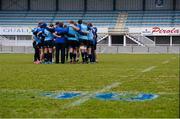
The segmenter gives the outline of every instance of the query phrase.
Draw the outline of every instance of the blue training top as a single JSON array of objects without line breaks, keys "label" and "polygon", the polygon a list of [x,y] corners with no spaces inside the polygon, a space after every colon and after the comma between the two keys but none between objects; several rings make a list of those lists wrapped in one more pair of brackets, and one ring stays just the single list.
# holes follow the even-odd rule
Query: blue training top
[{"label": "blue training top", "polygon": [[88,26],[84,24],[78,24],[79,30],[80,28],[79,35],[79,39],[84,40],[88,40],[88,34],[86,34],[82,32],[87,32],[88,33]]},{"label": "blue training top", "polygon": [[75,31],[71,25],[70,24],[68,27],[67,39],[70,40],[78,41],[78,35],[77,37],[78,33],[76,30]]},{"label": "blue training top", "polygon": [[68,32],[68,28],[58,27],[56,27],[55,30],[56,35],[60,36],[62,37],[56,37],[55,39],[55,43],[65,43],[66,41],[65,34],[69,33]]},{"label": "blue training top", "polygon": [[89,31],[88,36],[88,40],[93,41],[94,36],[93,33],[92,29],[90,30]]},{"label": "blue training top", "polygon": [[35,39],[36,44],[42,43],[40,42],[42,41],[38,38],[37,33],[38,33],[40,29],[36,28],[33,28],[32,30],[33,36],[34,41]]},{"label": "blue training top", "polygon": [[45,37],[45,41],[53,40],[54,36],[48,29],[45,29],[44,31]]}]

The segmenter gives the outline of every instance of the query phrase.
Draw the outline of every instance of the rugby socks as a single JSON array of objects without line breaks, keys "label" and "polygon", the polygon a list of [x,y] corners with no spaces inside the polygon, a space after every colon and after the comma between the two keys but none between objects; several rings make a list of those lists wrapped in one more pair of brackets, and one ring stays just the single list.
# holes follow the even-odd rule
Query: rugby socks
[{"label": "rugby socks", "polygon": [[84,52],[81,52],[82,60],[84,64],[85,61],[85,56]]},{"label": "rugby socks", "polygon": [[78,62],[79,61],[79,57],[80,55],[78,51],[76,58],[77,57],[76,61]]},{"label": "rugby socks", "polygon": [[52,53],[49,53],[49,62],[52,62]]},{"label": "rugby socks", "polygon": [[88,53],[86,52],[84,53],[85,57],[84,55],[85,59],[86,64],[88,61]]},{"label": "rugby socks", "polygon": [[90,61],[91,63],[92,61],[92,55],[90,54],[89,53],[88,57]]},{"label": "rugby socks", "polygon": [[74,58],[74,62],[76,62],[76,53],[74,53],[73,58]]},{"label": "rugby socks", "polygon": [[73,57],[73,53],[70,53],[70,62],[72,62]]},{"label": "rugby socks", "polygon": [[44,56],[45,60],[44,58],[45,62],[48,62],[48,53],[45,53]]},{"label": "rugby socks", "polygon": [[91,58],[93,63],[94,61],[95,63],[95,53],[93,49],[91,57],[92,56]]},{"label": "rugby socks", "polygon": [[39,49],[37,48],[35,48],[34,61],[36,61],[40,60],[40,58]]}]

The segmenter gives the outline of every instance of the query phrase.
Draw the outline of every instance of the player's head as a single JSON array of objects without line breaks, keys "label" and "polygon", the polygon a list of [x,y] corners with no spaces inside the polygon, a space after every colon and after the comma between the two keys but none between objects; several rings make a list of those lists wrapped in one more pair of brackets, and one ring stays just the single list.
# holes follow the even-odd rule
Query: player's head
[{"label": "player's head", "polygon": [[67,28],[67,25],[65,25],[62,27]]},{"label": "player's head", "polygon": [[39,22],[38,23],[38,27],[45,28],[47,27],[47,23],[41,21]]},{"label": "player's head", "polygon": [[54,24],[57,26],[58,26],[60,22],[58,21]]},{"label": "player's head", "polygon": [[64,23],[63,22],[59,22],[59,25],[57,26],[62,27],[64,26]]},{"label": "player's head", "polygon": [[83,22],[81,18],[79,21],[78,19],[78,24],[83,24],[81,23]]},{"label": "player's head", "polygon": [[47,23],[43,22],[42,24],[42,28],[46,28],[47,27]]},{"label": "player's head", "polygon": [[71,24],[75,24],[75,22],[71,20],[69,20],[68,23]]},{"label": "player's head", "polygon": [[39,22],[38,23],[38,27],[42,27],[41,26],[43,22],[41,21]]},{"label": "player's head", "polygon": [[87,25],[91,27],[93,26],[92,23],[88,23]]},{"label": "player's head", "polygon": [[53,27],[55,25],[52,23],[48,25],[50,26],[48,27]]}]

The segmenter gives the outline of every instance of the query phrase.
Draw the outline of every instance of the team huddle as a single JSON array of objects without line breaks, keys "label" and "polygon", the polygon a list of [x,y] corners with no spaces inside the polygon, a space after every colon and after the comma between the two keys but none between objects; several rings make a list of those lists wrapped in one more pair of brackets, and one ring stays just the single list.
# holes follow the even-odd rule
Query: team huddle
[{"label": "team huddle", "polygon": [[[54,24],[50,24],[48,25],[44,22],[39,22],[37,26],[37,27],[32,30],[33,36],[33,46],[35,50],[34,57],[34,63],[36,64],[40,64],[42,63],[47,64],[51,64],[53,63],[54,55],[55,57],[55,63],[57,63],[61,62],[63,64],[66,62],[74,63],[78,63],[80,59],[79,59],[81,54],[83,64],[91,63],[95,63],[97,60],[96,52],[97,36],[97,28],[92,25],[92,23],[86,23],[81,20],[78,20],[78,23],[75,22],[71,20],[69,20],[67,25],[66,25],[62,22],[56,22],[54,26]],[[60,56],[60,61],[59,60],[59,54]]]}]

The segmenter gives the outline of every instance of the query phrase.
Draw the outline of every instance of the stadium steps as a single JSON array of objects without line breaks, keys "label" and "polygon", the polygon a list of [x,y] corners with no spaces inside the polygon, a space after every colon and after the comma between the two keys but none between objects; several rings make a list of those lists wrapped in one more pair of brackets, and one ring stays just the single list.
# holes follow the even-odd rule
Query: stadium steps
[{"label": "stadium steps", "polygon": [[125,23],[128,17],[128,13],[126,12],[121,12],[123,13],[119,13],[116,23],[115,28],[120,28],[120,29],[125,27]]},{"label": "stadium steps", "polygon": [[101,43],[100,42],[108,37],[108,34],[98,34],[97,41],[97,43]]},{"label": "stadium steps", "polygon": [[132,36],[128,34],[126,34],[126,37],[130,39],[136,43],[140,46],[146,46],[144,44],[139,41],[137,40],[139,39],[137,39]]},{"label": "stadium steps", "polygon": [[2,35],[0,35],[0,40],[9,40],[9,39]]},{"label": "stadium steps", "polygon": [[148,47],[155,46],[155,42],[150,39],[146,37],[141,35],[142,34],[136,34],[138,33],[132,34],[133,33],[129,34],[126,34],[126,38],[127,37],[136,43],[141,46]]}]

